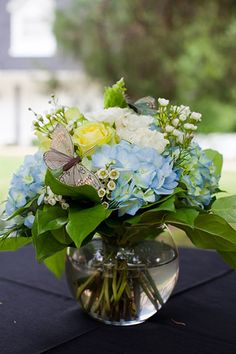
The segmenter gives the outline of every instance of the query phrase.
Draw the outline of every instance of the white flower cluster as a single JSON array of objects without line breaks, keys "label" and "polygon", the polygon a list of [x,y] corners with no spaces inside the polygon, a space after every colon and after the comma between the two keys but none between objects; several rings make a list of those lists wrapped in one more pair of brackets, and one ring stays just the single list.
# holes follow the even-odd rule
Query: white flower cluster
[{"label": "white flower cluster", "polygon": [[121,139],[140,146],[143,147],[155,148],[160,154],[164,151],[166,146],[169,142],[165,137],[164,134],[156,130],[151,130],[151,125],[155,123],[154,117],[146,115],[141,115],[137,114],[132,110],[128,108],[121,108],[115,107],[85,114],[85,118],[91,121],[96,121],[109,123],[110,125],[115,127],[117,136]]},{"label": "white flower cluster", "polygon": [[[97,178],[98,177],[102,184],[102,187],[98,190],[98,194],[101,199],[105,199],[110,200],[111,198],[111,193],[116,187],[116,183],[115,181],[119,178],[120,174],[118,170],[108,167],[106,168],[99,169],[96,173]],[[107,201],[103,201],[103,205],[107,208],[109,207],[109,203]]]},{"label": "white flower cluster", "polygon": [[46,192],[43,199],[45,204],[49,204],[53,206],[58,202],[60,204],[61,208],[65,210],[69,208],[69,204],[67,203],[66,203],[65,199],[63,199],[61,195],[57,195],[53,193],[49,186],[46,187]]},{"label": "white flower cluster", "polygon": [[193,137],[193,132],[197,130],[197,125],[201,120],[201,114],[197,112],[192,112],[188,106],[180,105],[182,106],[174,106],[170,105],[168,108],[169,101],[159,97],[158,102],[160,106],[159,113],[159,117],[158,122],[168,140],[172,141],[176,141],[178,144],[182,144],[189,143]]}]

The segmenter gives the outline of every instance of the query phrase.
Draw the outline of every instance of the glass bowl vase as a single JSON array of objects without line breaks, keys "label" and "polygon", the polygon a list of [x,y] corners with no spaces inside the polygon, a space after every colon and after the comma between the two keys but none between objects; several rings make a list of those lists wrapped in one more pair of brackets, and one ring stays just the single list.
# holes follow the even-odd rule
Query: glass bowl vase
[{"label": "glass bowl vase", "polygon": [[107,324],[120,325],[131,325],[141,323],[156,313],[166,302],[170,296],[177,281],[179,268],[178,253],[169,229],[165,225],[160,227],[140,226],[136,228],[132,227],[132,233],[138,239],[149,234],[151,238],[129,244],[123,245],[105,242],[103,237],[97,237],[87,244],[79,249],[68,247],[67,251],[66,266],[66,276],[69,287],[74,297],[79,303],[84,311],[94,318]]}]

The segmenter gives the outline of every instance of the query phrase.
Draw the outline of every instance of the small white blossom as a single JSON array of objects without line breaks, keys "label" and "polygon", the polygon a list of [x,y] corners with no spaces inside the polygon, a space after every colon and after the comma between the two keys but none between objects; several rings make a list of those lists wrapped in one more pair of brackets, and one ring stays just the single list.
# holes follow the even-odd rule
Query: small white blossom
[{"label": "small white blossom", "polygon": [[173,132],[174,128],[173,126],[169,125],[168,124],[165,128],[166,132],[169,133]]},{"label": "small white blossom", "polygon": [[49,197],[47,202],[49,202],[47,203],[53,206],[56,204],[56,201],[54,197]]},{"label": "small white blossom", "polygon": [[98,195],[101,199],[102,198],[106,195],[106,190],[104,188],[100,188],[98,191]]},{"label": "small white blossom", "polygon": [[187,117],[187,115],[183,114],[182,112],[179,116],[179,120],[183,122],[184,121],[186,121]]},{"label": "small white blossom", "polygon": [[172,123],[174,127],[177,127],[179,123],[179,119],[177,118],[176,118],[172,120]]},{"label": "small white blossom", "polygon": [[202,114],[197,112],[192,112],[190,116],[193,120],[200,121],[201,121]]},{"label": "small white blossom", "polygon": [[67,209],[69,208],[69,204],[65,202],[62,202],[61,205],[62,209],[66,210]]},{"label": "small white blossom", "polygon": [[97,173],[96,173],[99,179],[106,179],[108,176],[108,171],[105,169],[103,168],[99,170],[98,169]]},{"label": "small white blossom", "polygon": [[56,201],[61,202],[62,200],[62,196],[60,195],[55,195],[54,197]]},{"label": "small white blossom", "polygon": [[178,129],[174,129],[172,133],[174,136],[178,137],[180,132]]},{"label": "small white blossom", "polygon": [[196,130],[197,128],[198,127],[194,125],[189,123],[185,123],[184,126],[185,129],[188,130]]},{"label": "small white blossom", "polygon": [[107,184],[107,188],[111,191],[115,189],[116,187],[116,183],[112,180],[110,180]]},{"label": "small white blossom", "polygon": [[169,104],[169,100],[162,98],[158,98],[158,102],[160,105],[160,106],[164,107],[168,105]]},{"label": "small white blossom", "polygon": [[109,172],[109,178],[113,180],[117,180],[119,178],[120,174],[120,172],[118,170],[114,169],[113,169]]},{"label": "small white blossom", "polygon": [[102,205],[106,208],[104,209],[108,209],[109,208],[109,204],[107,202],[103,202]]},{"label": "small white blossom", "polygon": [[189,106],[186,106],[182,105],[178,108],[180,108],[179,112],[182,114],[185,114],[187,117],[191,112]]},{"label": "small white blossom", "polygon": [[177,141],[182,144],[184,140],[184,133],[179,131],[179,133],[177,137]]}]

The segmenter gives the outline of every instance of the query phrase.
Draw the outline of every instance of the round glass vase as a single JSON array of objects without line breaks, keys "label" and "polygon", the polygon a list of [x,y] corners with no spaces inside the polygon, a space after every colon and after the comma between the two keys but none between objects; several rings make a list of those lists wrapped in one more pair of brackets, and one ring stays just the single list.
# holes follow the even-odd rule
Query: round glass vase
[{"label": "round glass vase", "polygon": [[84,311],[94,318],[107,324],[120,325],[132,325],[141,323],[156,313],[166,302],[172,293],[178,277],[179,264],[178,259],[178,253],[170,232],[166,226],[158,227],[137,226],[132,228],[132,240],[136,240],[145,238],[145,240],[128,244],[129,228],[127,229],[126,245],[113,244],[106,242],[107,238],[100,237],[96,237],[90,242],[79,249],[71,247],[67,248],[66,269],[66,275],[68,284],[73,295],[79,303]]}]

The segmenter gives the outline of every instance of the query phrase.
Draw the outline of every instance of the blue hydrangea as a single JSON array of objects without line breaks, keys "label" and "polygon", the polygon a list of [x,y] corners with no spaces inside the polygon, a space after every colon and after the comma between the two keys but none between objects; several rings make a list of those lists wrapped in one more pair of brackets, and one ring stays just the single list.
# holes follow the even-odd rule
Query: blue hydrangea
[{"label": "blue hydrangea", "polygon": [[[44,186],[44,181],[46,170],[46,166],[44,162],[42,152],[38,152],[35,154],[26,156],[22,165],[17,172],[13,177],[11,181],[9,192],[5,210],[7,215],[8,216],[12,215],[18,208],[23,207],[26,203],[39,194]],[[34,216],[30,215],[25,218],[24,223],[27,227],[31,227],[33,222]]]},{"label": "blue hydrangea", "polygon": [[190,153],[187,159],[182,163],[180,176],[180,181],[183,182],[187,189],[187,195],[185,201],[188,205],[195,206],[202,208],[209,205],[212,199],[213,194],[217,191],[220,177],[216,172],[216,168],[212,161],[208,158],[203,150],[196,144],[192,144],[191,148]]},{"label": "blue hydrangea", "polygon": [[154,148],[142,148],[136,145],[130,144],[122,140],[119,144],[111,146],[105,145],[98,149],[92,157],[92,165],[94,169],[98,169],[111,166],[119,171],[120,175],[116,187],[111,194],[111,199],[114,205],[118,205],[119,211],[119,216],[126,214],[134,215],[144,205],[158,200],[161,196],[173,193],[174,189],[177,185],[177,175],[173,170],[172,164],[170,158],[161,156]]}]

